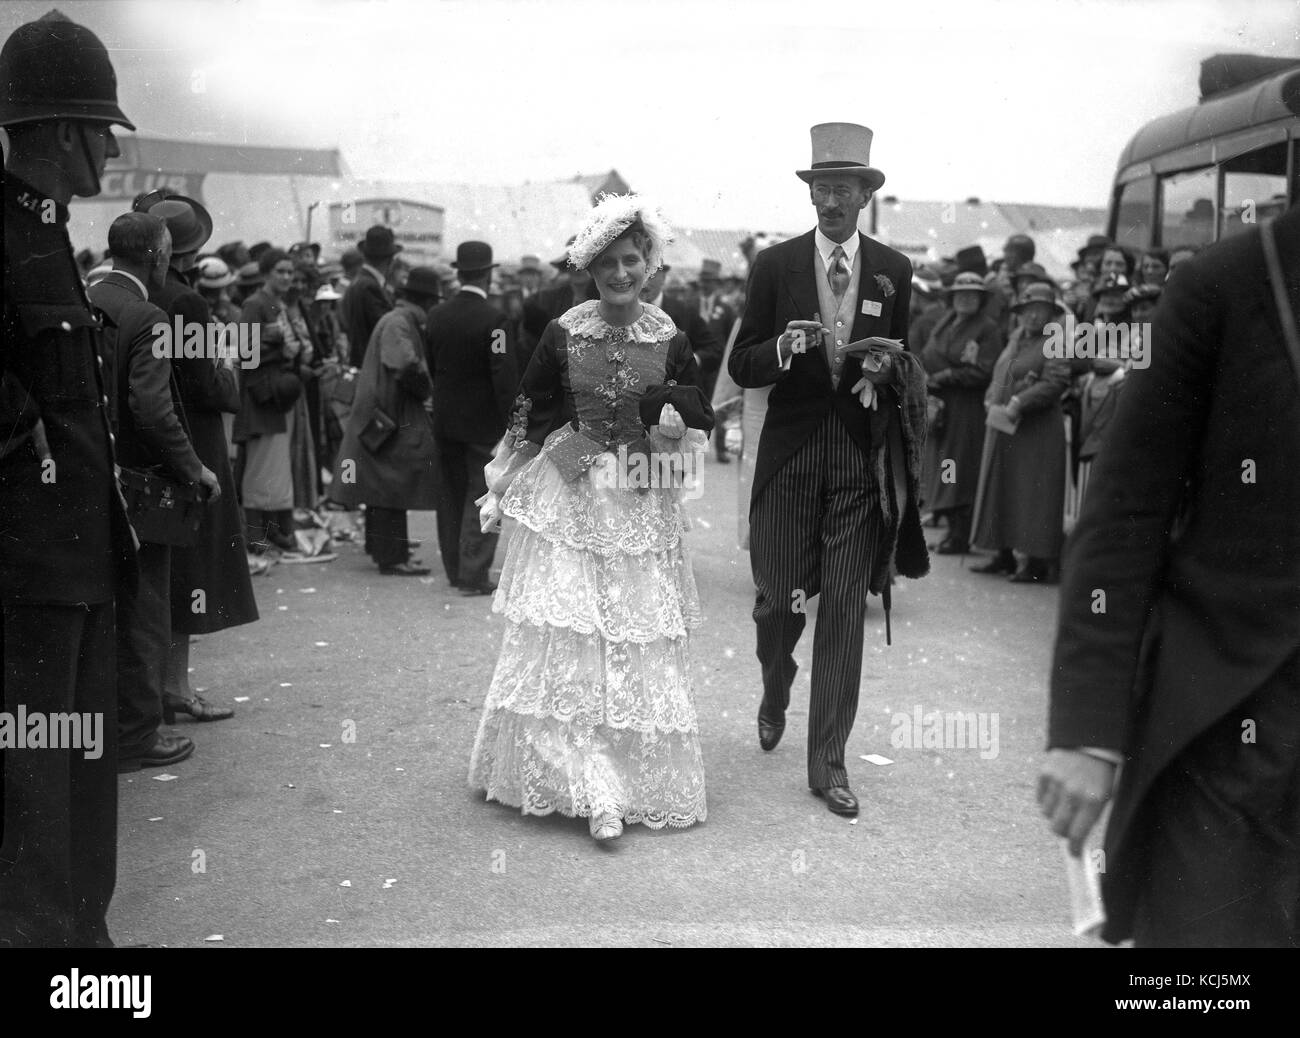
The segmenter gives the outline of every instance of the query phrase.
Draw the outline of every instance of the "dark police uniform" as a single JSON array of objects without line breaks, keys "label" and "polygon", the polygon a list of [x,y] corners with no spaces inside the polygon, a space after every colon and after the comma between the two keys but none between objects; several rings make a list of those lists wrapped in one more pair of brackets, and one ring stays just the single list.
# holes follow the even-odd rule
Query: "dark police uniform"
[{"label": "dark police uniform", "polygon": [[[114,598],[119,580],[133,578],[134,544],[116,486],[106,380],[97,323],[84,293],[66,228],[68,210],[6,172],[2,181],[4,216],[3,323],[0,328],[0,632],[5,712],[101,714],[101,756],[91,761],[82,750],[10,749],[4,752],[3,836],[0,845],[0,946],[109,944],[105,917],[115,881],[117,808]],[[42,418],[51,461],[39,458],[32,428]]]}]

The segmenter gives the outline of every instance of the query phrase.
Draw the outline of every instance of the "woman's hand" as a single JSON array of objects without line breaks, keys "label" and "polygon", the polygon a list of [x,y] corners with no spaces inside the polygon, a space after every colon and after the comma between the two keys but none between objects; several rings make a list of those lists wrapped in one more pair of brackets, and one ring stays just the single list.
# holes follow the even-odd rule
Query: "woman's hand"
[{"label": "woman's hand", "polygon": [[500,531],[501,519],[500,496],[490,491],[476,500],[475,504],[480,505],[480,524],[482,533],[496,532]]},{"label": "woman's hand", "polygon": [[679,439],[684,435],[687,427],[684,420],[671,404],[665,404],[662,408],[657,427],[661,435],[671,439]]}]

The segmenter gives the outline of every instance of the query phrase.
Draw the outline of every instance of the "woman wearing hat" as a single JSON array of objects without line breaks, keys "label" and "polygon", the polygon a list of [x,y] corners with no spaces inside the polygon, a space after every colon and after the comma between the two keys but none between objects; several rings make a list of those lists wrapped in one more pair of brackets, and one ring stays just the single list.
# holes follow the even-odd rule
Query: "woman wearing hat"
[{"label": "woman wearing hat", "polygon": [[[1009,574],[1012,582],[1053,582],[1063,537],[1066,443],[1060,400],[1070,381],[1069,362],[1047,357],[1048,322],[1060,321],[1065,312],[1049,284],[1036,283],[1024,290],[1014,309],[1020,321],[995,366],[984,401],[989,411],[974,512],[974,545],[998,553],[988,564],[974,568],[976,573]],[[1013,548],[1028,555],[1026,563],[1017,569]]]},{"label": "woman wearing hat", "polygon": [[928,391],[939,405],[941,418],[933,423],[926,444],[922,480],[925,507],[937,518],[948,517],[948,534],[936,549],[939,554],[965,554],[969,549],[971,509],[974,503],[984,434],[984,393],[1004,344],[998,323],[985,311],[990,290],[977,273],[959,273],[948,291],[952,307],[937,323],[920,356],[928,375]]},{"label": "woman wearing hat", "polygon": [[586,817],[597,841],[619,836],[625,823],[685,827],[706,818],[705,789],[688,645],[702,614],[683,538],[687,526],[676,479],[655,477],[648,487],[634,487],[629,460],[649,451],[650,473],[660,472],[656,460],[682,459],[698,465],[713,423],[711,410],[697,386],[689,342],[662,310],[638,299],[645,282],[658,268],[671,233],[658,213],[633,195],[604,197],[568,251],[573,267],[590,271],[600,299],[581,302],[548,324],[529,363],[513,421],[485,472],[489,493],[480,499],[485,530],[503,514],[516,520],[493,607],[509,621],[471,757],[470,786],[526,813]]}]

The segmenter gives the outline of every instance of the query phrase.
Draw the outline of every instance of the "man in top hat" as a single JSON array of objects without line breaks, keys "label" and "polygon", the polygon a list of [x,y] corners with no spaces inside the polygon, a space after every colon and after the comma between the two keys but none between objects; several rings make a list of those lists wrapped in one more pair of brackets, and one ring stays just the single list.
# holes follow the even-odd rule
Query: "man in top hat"
[{"label": "man in top hat", "polygon": [[867,593],[883,594],[888,623],[890,568],[905,576],[922,576],[929,566],[917,505],[926,406],[924,373],[910,352],[875,350],[867,361],[850,356],[842,347],[872,335],[902,340],[907,336],[912,270],[908,258],[857,231],[859,216],[885,178],[869,161],[872,130],[855,124],[831,123],[812,127],[813,165],[796,173],[808,185],[818,224],[814,230],[757,253],[751,271],[746,305],[728,369],[740,387],[772,386],[753,479],[750,513],[751,562],[758,593],[754,613],[764,692],[757,721],[761,748],[772,751],[782,737],[796,665],[792,654],[806,623],[806,599],[821,594],[813,653],[807,763],[808,785],[837,814],[856,816],[859,805],[848,783],[844,748],[857,711]]},{"label": "man in top hat", "polygon": [[488,492],[483,471],[506,428],[520,379],[509,321],[487,298],[495,265],[490,244],[472,241],[459,244],[454,265],[461,287],[457,294],[431,311],[426,331],[429,366],[433,379],[433,411],[442,486],[437,518],[439,545],[447,580],[464,595],[490,594],[495,588],[489,577],[499,534],[482,532],[476,500]]},{"label": "man in top hat", "polygon": [[387,283],[394,259],[403,247],[396,242],[392,230],[382,225],[369,227],[364,238],[356,244],[363,260],[359,271],[344,293],[340,306],[340,314],[349,342],[351,367],[361,367],[371,335],[380,318],[393,308],[393,298]]},{"label": "man in top hat", "polygon": [[516,276],[522,297],[526,300],[534,295],[540,290],[543,278],[543,273],[539,257],[532,255],[526,255],[521,257],[520,265]]},{"label": "man in top hat", "polygon": [[[694,296],[689,300],[689,304],[709,326],[711,342],[698,344],[691,338],[700,370],[700,384],[707,398],[711,399],[718,375],[725,346],[735,319],[734,310],[721,298],[721,262],[706,257],[702,262]],[[728,463],[730,458],[725,446],[725,423],[718,422],[714,430],[716,459],[722,463]]]},{"label": "man in top hat", "polygon": [[105,162],[120,154],[111,125],[135,129],[117,104],[116,75],[104,45],[90,30],[54,11],[13,31],[0,52],[0,122],[9,136],[3,183],[3,322],[0,326],[0,547],[0,681],[6,715],[76,715],[92,723],[82,731],[84,747],[0,749],[0,947],[111,947],[106,918],[116,879],[117,779],[114,597],[135,575],[134,542],[115,480],[107,378],[100,330],[81,284],[67,230],[69,201],[99,194]]}]

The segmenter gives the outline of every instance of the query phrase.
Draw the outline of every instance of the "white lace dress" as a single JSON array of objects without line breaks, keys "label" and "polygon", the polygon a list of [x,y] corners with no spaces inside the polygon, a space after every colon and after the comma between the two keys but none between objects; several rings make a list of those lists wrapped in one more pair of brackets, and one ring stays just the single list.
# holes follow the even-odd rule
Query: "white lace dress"
[{"label": "white lace dress", "polygon": [[680,478],[663,479],[649,489],[633,489],[614,478],[620,447],[637,444],[699,462],[708,433],[690,428],[681,440],[670,440],[642,427],[637,404],[646,385],[694,381],[695,364],[685,341],[664,312],[647,304],[641,317],[625,330],[607,325],[593,301],[578,305],[548,327],[524,376],[514,420],[486,473],[489,488],[502,495],[501,510],[519,523],[509,542],[493,607],[508,622],[472,753],[469,782],[489,798],[534,814],[560,813],[581,818],[610,810],[628,823],[684,827],[706,818],[705,786],[689,656],[689,633],[701,623],[698,596],[683,538],[687,528]]}]

